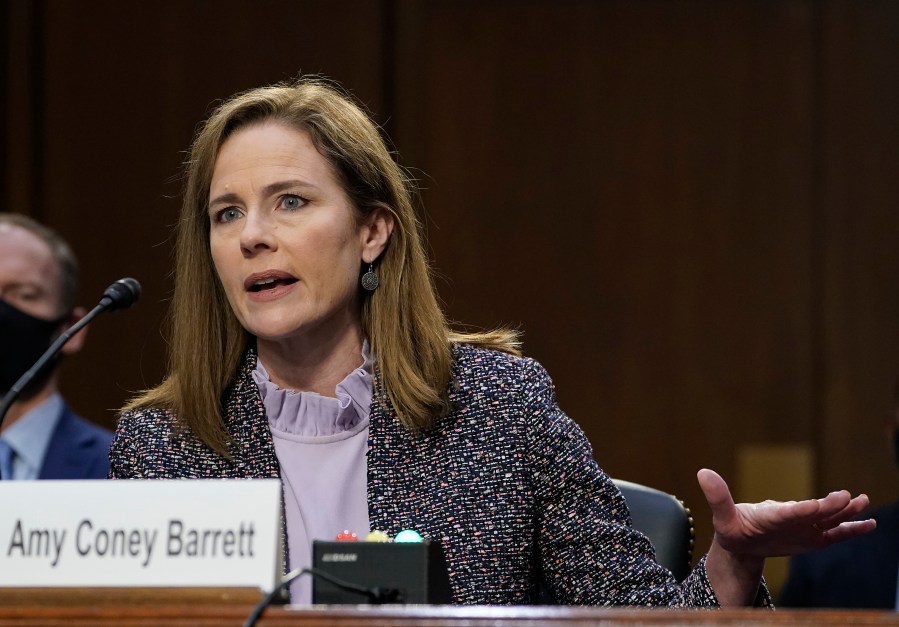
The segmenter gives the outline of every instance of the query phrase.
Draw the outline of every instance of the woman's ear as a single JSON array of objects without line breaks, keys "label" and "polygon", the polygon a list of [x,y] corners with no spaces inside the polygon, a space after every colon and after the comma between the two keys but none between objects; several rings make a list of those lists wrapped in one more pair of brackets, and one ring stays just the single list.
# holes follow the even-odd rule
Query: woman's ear
[{"label": "woman's ear", "polygon": [[379,205],[374,208],[364,219],[361,231],[362,241],[362,262],[367,263],[373,263],[381,254],[387,246],[395,224],[393,212],[387,206]]}]

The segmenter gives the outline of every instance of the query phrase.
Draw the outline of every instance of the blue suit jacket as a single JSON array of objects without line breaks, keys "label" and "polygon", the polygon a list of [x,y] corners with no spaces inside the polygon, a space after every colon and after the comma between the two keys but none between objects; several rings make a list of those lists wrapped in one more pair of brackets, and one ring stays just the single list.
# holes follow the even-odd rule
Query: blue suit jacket
[{"label": "blue suit jacket", "polygon": [[108,453],[112,437],[112,433],[74,414],[68,406],[64,404],[60,418],[49,442],[44,461],[39,473],[39,479],[105,479],[109,469]]},{"label": "blue suit jacket", "polygon": [[791,559],[789,576],[780,596],[780,604],[784,606],[805,607],[892,609],[896,608],[897,582],[897,570],[899,566],[899,501],[870,513],[877,521],[877,528],[872,532],[845,542],[832,545],[824,549],[797,556]]}]

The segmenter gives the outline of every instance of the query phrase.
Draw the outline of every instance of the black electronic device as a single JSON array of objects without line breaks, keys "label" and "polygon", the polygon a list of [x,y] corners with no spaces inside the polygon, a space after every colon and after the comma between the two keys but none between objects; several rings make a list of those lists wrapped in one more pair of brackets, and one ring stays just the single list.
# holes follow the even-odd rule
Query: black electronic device
[{"label": "black electronic device", "polygon": [[[376,589],[396,603],[427,604],[446,604],[452,601],[446,559],[440,542],[429,541],[409,543],[391,542],[313,541],[313,568],[349,583],[369,589]],[[365,596],[357,592],[342,589],[320,577],[313,577],[312,596],[313,604],[358,604],[367,602]]]}]

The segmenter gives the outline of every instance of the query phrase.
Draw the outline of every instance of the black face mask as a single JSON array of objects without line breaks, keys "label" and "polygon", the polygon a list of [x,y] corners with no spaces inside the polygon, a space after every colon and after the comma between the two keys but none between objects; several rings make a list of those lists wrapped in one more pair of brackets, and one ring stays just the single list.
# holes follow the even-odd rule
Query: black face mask
[{"label": "black face mask", "polygon": [[[40,357],[48,348],[57,335],[60,325],[69,316],[64,316],[55,320],[44,320],[28,314],[0,299],[0,399],[4,396],[16,382]],[[53,371],[55,364],[55,359],[47,364],[26,389],[22,391],[22,395],[27,398],[29,392],[37,391],[42,387]]]}]

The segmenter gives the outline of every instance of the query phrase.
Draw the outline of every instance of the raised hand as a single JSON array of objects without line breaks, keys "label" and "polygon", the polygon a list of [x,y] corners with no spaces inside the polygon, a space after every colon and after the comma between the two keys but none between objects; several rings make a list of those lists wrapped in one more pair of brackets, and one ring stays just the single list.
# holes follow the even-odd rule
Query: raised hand
[{"label": "raised hand", "polygon": [[876,525],[874,519],[853,521],[869,504],[866,494],[854,498],[845,490],[832,493],[823,498],[798,501],[779,502],[770,500],[759,503],[745,503],[735,504],[726,482],[713,470],[703,469],[696,476],[712,511],[715,535],[706,560],[706,571],[721,606],[751,605],[756,599],[766,557],[790,555],[821,547],[866,533],[874,529]]},{"label": "raised hand", "polygon": [[704,469],[699,471],[697,478],[712,511],[716,542],[726,551],[745,556],[768,557],[795,554],[845,540],[873,530],[876,525],[874,519],[853,521],[870,503],[865,494],[853,498],[846,490],[829,493],[825,498],[783,502],[767,500],[760,503],[745,503],[735,504],[726,482],[715,471]]}]

